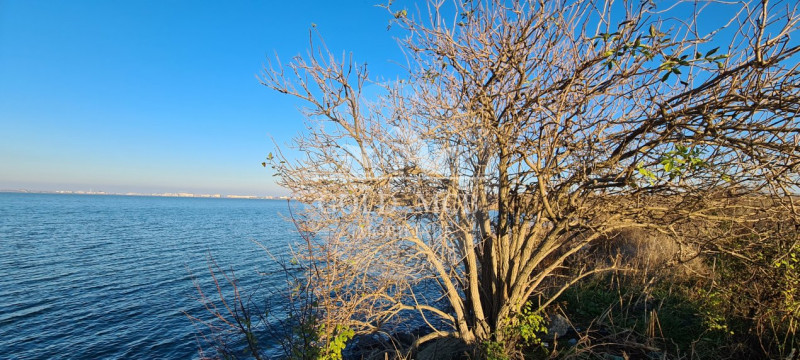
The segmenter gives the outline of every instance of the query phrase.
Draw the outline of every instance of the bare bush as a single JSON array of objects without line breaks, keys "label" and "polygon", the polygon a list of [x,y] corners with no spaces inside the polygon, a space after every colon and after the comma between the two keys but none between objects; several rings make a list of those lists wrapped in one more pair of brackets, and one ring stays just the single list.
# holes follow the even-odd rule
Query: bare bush
[{"label": "bare bush", "polygon": [[[415,345],[437,338],[454,336],[469,344],[494,341],[513,351],[502,330],[514,326],[523,306],[533,298],[538,311],[548,306],[564,289],[585,276],[619,266],[578,269],[552,289],[553,278],[569,259],[596,242],[622,232],[646,229],[679,243],[718,244],[719,235],[709,230],[765,216],[798,225],[796,202],[799,182],[798,71],[797,4],[793,2],[677,2],[665,8],[649,2],[519,1],[428,1],[422,14],[388,7],[394,23],[408,32],[401,44],[407,50],[408,77],[397,81],[372,82],[365,67],[349,57],[336,57],[315,41],[306,56],[265,69],[262,81],[268,87],[306,101],[309,129],[293,143],[304,156],[295,160],[279,154],[268,159],[295,198],[306,204],[299,224],[310,240],[304,261],[327,330],[343,326],[362,332],[393,333],[390,326],[414,318],[431,328]],[[381,97],[364,95],[369,85],[383,88]]]},{"label": "bare bush", "polygon": [[263,274],[262,280],[283,276],[283,283],[264,285],[260,280],[257,284],[241,285],[233,270],[225,270],[209,255],[207,262],[209,274],[213,285],[210,289],[194,279],[199,302],[206,310],[206,314],[184,314],[196,325],[199,353],[202,359],[235,359],[242,358],[253,359],[282,358],[303,360],[317,359],[324,349],[319,342],[318,324],[316,320],[317,309],[314,305],[313,293],[301,270],[289,262],[271,257],[281,269],[273,273]]}]

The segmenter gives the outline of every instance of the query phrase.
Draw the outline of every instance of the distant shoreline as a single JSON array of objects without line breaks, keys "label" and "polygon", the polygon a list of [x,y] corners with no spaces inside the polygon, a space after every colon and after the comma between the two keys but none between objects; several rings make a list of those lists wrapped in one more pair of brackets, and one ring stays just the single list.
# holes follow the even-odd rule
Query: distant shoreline
[{"label": "distant shoreline", "polygon": [[11,189],[2,189],[0,193],[15,193],[38,194],[83,195],[112,196],[130,196],[153,197],[191,198],[220,199],[240,199],[263,200],[292,200],[287,196],[265,196],[241,195],[203,194],[198,194],[182,192],[176,193],[166,192],[168,193],[137,193],[133,192],[119,193],[115,193],[100,191],[78,191],[66,190],[48,191],[20,189],[15,190]]}]

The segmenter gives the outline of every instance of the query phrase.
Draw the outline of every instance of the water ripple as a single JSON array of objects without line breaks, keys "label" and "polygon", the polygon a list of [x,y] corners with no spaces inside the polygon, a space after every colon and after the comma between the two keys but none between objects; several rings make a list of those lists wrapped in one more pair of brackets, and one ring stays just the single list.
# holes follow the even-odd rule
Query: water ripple
[{"label": "water ripple", "polygon": [[286,203],[266,201],[26,194],[0,194],[0,353],[3,358],[36,359],[59,358],[73,359],[96,358],[198,358],[198,345],[194,334],[195,328],[182,311],[198,316],[207,316],[198,302],[194,279],[203,286],[211,285],[206,262],[209,252],[224,269],[233,268],[242,285],[253,286],[262,280],[258,273],[278,270],[251,239],[257,239],[277,254],[285,251],[287,243],[294,241],[294,227],[277,214],[286,212]]}]

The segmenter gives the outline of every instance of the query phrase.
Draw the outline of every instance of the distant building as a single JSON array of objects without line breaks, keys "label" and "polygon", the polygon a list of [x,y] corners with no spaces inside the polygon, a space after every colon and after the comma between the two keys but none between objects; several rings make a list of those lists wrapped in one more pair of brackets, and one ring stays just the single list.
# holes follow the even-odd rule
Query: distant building
[{"label": "distant building", "polygon": [[235,199],[257,199],[257,196],[247,195],[227,195],[226,198]]}]

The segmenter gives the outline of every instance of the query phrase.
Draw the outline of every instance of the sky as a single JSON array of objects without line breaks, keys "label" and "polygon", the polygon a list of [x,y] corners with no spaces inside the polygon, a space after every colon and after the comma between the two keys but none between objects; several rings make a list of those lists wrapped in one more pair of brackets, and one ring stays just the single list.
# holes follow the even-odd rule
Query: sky
[{"label": "sky", "polygon": [[[292,137],[305,130],[300,102],[260,85],[257,78],[267,61],[277,55],[284,62],[309,50],[309,30],[318,31],[333,54],[353,53],[357,62],[368,62],[370,74],[386,80],[403,76],[404,55],[395,38],[404,35],[397,27],[387,29],[392,15],[377,5],[388,0],[309,1],[241,0],[234,1],[164,0],[109,1],[105,0],[0,0],[0,190],[82,190],[149,193],[178,192],[236,195],[288,195],[288,191],[277,186],[271,170],[260,165],[269,153],[289,145]],[[722,24],[729,17],[714,9],[705,9],[709,21],[700,24],[708,32]],[[414,0],[396,1],[394,7],[420,11]],[[737,8],[726,7],[732,16]]]},{"label": "sky", "polygon": [[308,50],[309,30],[314,24],[333,53],[352,52],[358,62],[368,62],[371,73],[392,77],[403,72],[397,60],[403,58],[394,30],[386,30],[391,16],[386,10],[376,6],[381,0],[315,1],[225,1],[141,0],[137,1],[39,0],[0,0],[0,190],[87,190],[113,192],[179,192],[266,195],[285,195],[287,191],[276,186],[271,171],[260,166],[266,155],[275,150],[275,143],[284,148],[304,127],[299,102],[261,86],[256,78],[268,59],[277,55],[285,61]]}]

